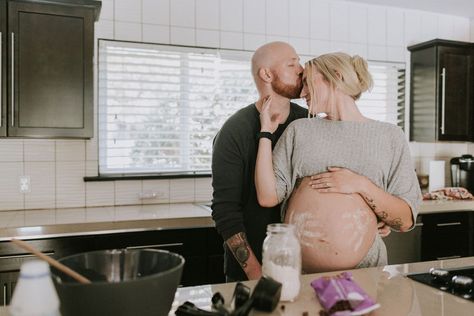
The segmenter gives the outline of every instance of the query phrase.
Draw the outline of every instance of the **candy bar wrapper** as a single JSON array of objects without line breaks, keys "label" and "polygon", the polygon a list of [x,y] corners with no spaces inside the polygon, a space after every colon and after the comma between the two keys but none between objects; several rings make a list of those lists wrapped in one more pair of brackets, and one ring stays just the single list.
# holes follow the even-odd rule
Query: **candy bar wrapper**
[{"label": "candy bar wrapper", "polygon": [[321,304],[327,313],[332,316],[364,315],[380,307],[380,305],[376,303],[368,296],[366,292],[355,283],[350,272],[344,272],[339,275],[332,277],[322,277],[314,280],[311,284],[316,293]]}]

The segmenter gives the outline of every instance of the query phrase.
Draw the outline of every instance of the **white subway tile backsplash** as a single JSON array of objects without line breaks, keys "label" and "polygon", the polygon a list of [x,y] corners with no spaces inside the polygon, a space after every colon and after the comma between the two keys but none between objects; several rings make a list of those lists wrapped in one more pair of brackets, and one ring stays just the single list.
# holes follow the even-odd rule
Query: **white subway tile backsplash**
[{"label": "white subway tile backsplash", "polygon": [[422,38],[420,38],[424,41],[430,40],[438,37],[438,15],[431,13],[423,12],[421,15],[421,32]]},{"label": "white subway tile backsplash", "polygon": [[68,209],[56,210],[56,224],[63,224],[76,223],[82,221],[86,222],[86,212],[81,208],[70,208]]},{"label": "white subway tile backsplash", "polygon": [[345,4],[341,2],[331,3],[330,10],[330,14],[331,40],[338,42],[349,42],[349,7]]},{"label": "white subway tile backsplash", "polygon": [[202,47],[219,47],[220,45],[220,35],[218,31],[210,30],[208,30],[196,29],[196,45]]},{"label": "white subway tile backsplash", "polygon": [[58,161],[56,164],[56,207],[60,208],[69,207],[85,207],[85,182],[82,180],[85,175],[85,161],[67,162]]},{"label": "white subway tile backsplash", "polygon": [[461,41],[470,41],[470,33],[469,26],[470,28],[469,20],[468,18],[458,17],[453,17],[454,30],[453,39]]},{"label": "white subway tile backsplash", "polygon": [[162,180],[143,180],[142,185],[142,193],[149,196],[152,194],[156,194],[156,198],[152,199],[142,199],[142,204],[168,203],[170,202],[170,179],[164,179]]},{"label": "white subway tile backsplash", "polygon": [[115,5],[114,7],[115,13],[114,17],[115,21],[130,22],[141,23],[141,14],[142,0],[114,0]]},{"label": "white subway tile backsplash", "polygon": [[10,140],[0,139],[0,162],[14,162],[23,161],[23,153],[24,149],[23,145],[23,141],[19,140]]},{"label": "white subway tile backsplash", "polygon": [[237,32],[226,32],[222,31],[221,33],[220,31],[220,47],[224,49],[243,49],[243,33]]},{"label": "white subway tile backsplash", "polygon": [[50,225],[55,223],[56,221],[56,213],[54,209],[49,209],[45,210],[30,210],[25,212],[25,221],[24,225],[27,226],[31,226]]},{"label": "white subway tile backsplash", "polygon": [[474,41],[474,18],[470,20],[470,41]]},{"label": "white subway tile backsplash", "polygon": [[452,16],[444,15],[439,15],[438,20],[438,33],[436,37],[438,38],[445,39],[454,39],[455,35],[454,28],[454,21]]},{"label": "white subway tile backsplash", "polygon": [[416,157],[420,156],[419,143],[415,142],[409,142],[410,153],[412,157]]},{"label": "white subway tile backsplash", "polygon": [[4,212],[0,212],[0,228],[16,227],[20,227],[24,226],[25,220],[25,211],[2,211]]},{"label": "white subway tile backsplash", "polygon": [[[386,35],[387,37],[386,28],[387,17],[386,12],[387,10],[383,7],[369,6],[368,11],[368,43],[371,45],[386,45]],[[370,55],[370,47],[369,49],[369,57]]]},{"label": "white subway tile backsplash", "polygon": [[55,140],[24,140],[24,161],[44,161],[55,162]]},{"label": "white subway tile backsplash", "polygon": [[285,36],[277,35],[267,35],[266,38],[266,42],[280,41],[285,42],[289,42],[289,37]]},{"label": "white subway tile backsplash", "polygon": [[261,34],[265,34],[266,30],[266,0],[243,0],[243,31],[247,33]]},{"label": "white subway tile backsplash", "polygon": [[266,43],[266,39],[265,35],[251,34],[244,33],[244,49],[253,51],[255,50],[262,45]]},{"label": "white subway tile backsplash", "polygon": [[195,197],[195,188],[193,179],[174,179],[170,181],[170,203],[189,202],[193,202]]},{"label": "white subway tile backsplash", "polygon": [[142,190],[142,181],[115,181],[115,205],[124,205],[141,204],[141,200],[139,199],[139,195]]},{"label": "white subway tile backsplash", "polygon": [[23,162],[0,162],[0,206],[0,210],[15,210],[24,208],[24,195],[20,193],[20,189],[19,180],[20,176],[24,175],[23,168],[24,170]]},{"label": "white subway tile backsplash", "polygon": [[142,0],[142,22],[146,24],[151,24],[170,25],[170,0]]},{"label": "white subway tile backsplash", "polygon": [[114,21],[112,20],[108,20],[100,19],[95,25],[95,38],[98,39],[108,39],[113,40],[115,36],[114,35]]},{"label": "white subway tile backsplash", "polygon": [[72,140],[64,141],[56,141],[56,161],[84,161],[86,157],[85,152],[85,140]]},{"label": "white subway tile backsplash", "polygon": [[243,31],[243,0],[236,0],[228,1],[222,0],[220,3],[220,29],[223,31],[228,31],[239,32]]},{"label": "white subway tile backsplash", "polygon": [[288,36],[289,32],[289,23],[288,4],[288,0],[274,0],[270,1],[267,1],[266,6],[266,35]]},{"label": "white subway tile backsplash", "polygon": [[378,61],[383,61],[387,60],[387,48],[386,46],[376,45],[369,45],[368,48],[368,59]]},{"label": "white subway tile backsplash", "polygon": [[218,30],[219,28],[220,0],[197,0],[196,3],[196,28]]},{"label": "white subway tile backsplash", "polygon": [[419,146],[419,152],[421,157],[435,157],[436,149],[435,143],[421,143],[420,141]]},{"label": "white subway tile backsplash", "polygon": [[405,29],[404,31],[405,39],[406,46],[416,44],[422,40],[421,25],[421,15],[418,11],[406,10],[405,13]]},{"label": "white subway tile backsplash", "polygon": [[195,29],[193,28],[171,27],[170,33],[171,37],[170,40],[171,44],[182,45],[195,46]]},{"label": "white subway tile backsplash", "polygon": [[405,59],[406,47],[402,46],[395,47],[391,46],[387,46],[387,50],[386,51],[387,55],[386,56],[386,60],[392,62],[405,62]]},{"label": "white subway tile backsplash", "polygon": [[186,27],[195,28],[195,0],[170,0],[170,24],[173,26]]},{"label": "white subway tile backsplash", "polygon": [[143,24],[143,41],[146,42],[160,44],[169,44],[170,42],[170,27],[168,26],[149,24]]},{"label": "white subway tile backsplash", "polygon": [[349,50],[348,52],[353,55],[358,55],[366,59],[367,59],[368,55],[368,48],[366,44],[350,43],[349,46]]},{"label": "white subway tile backsplash", "polygon": [[350,49],[350,43],[347,42],[331,41],[331,47],[330,51],[333,52],[348,52]]},{"label": "white subway tile backsplash", "polygon": [[142,39],[142,24],[140,23],[124,22],[115,21],[115,32],[114,37],[115,35],[115,40],[132,41],[141,41]]},{"label": "white subway tile backsplash", "polygon": [[115,181],[106,181],[102,182],[86,182],[86,207],[101,206],[105,206],[114,205],[115,201]]},{"label": "white subway tile backsplash", "polygon": [[403,33],[405,23],[403,10],[399,9],[391,8],[386,11],[386,31],[387,33],[386,44],[390,46],[404,46],[405,44],[404,31]]},{"label": "white subway tile backsplash", "polygon": [[331,32],[330,28],[331,24],[330,15],[330,6],[328,1],[310,1],[310,38],[318,40],[330,40],[330,36]]},{"label": "white subway tile backsplash", "polygon": [[310,38],[310,7],[309,0],[292,0],[294,1],[288,2],[289,6],[289,36],[299,38]]},{"label": "white subway tile backsplash", "polygon": [[468,149],[468,143],[456,143],[438,142],[436,143],[435,144],[435,153],[436,157],[450,157],[461,156],[462,154],[466,154]]},{"label": "white subway tile backsplash", "polygon": [[331,51],[331,43],[330,41],[320,40],[311,40],[310,45],[310,50],[312,55],[316,56],[327,53],[327,52]]},{"label": "white subway tile backsplash", "polygon": [[212,189],[212,178],[195,178],[195,199],[193,199],[197,202],[201,202],[210,201],[212,200],[213,187]]},{"label": "white subway tile backsplash", "polygon": [[367,17],[368,14],[366,5],[349,4],[349,42],[363,44],[367,44],[368,40]]},{"label": "white subway tile backsplash", "polygon": [[86,160],[86,165],[85,176],[89,177],[98,176],[98,162],[97,160],[93,161],[94,160],[88,160],[87,162]]},{"label": "white subway tile backsplash", "polygon": [[98,160],[98,146],[97,137],[94,137],[94,138],[86,140],[85,141],[86,156],[86,160]]},{"label": "white subway tile backsplash", "polygon": [[56,179],[55,174],[55,162],[25,162],[25,175],[30,177],[30,188],[31,192],[26,193],[24,197],[25,199],[25,209],[37,209],[54,208],[56,203],[55,184]]},{"label": "white subway tile backsplash", "polygon": [[310,53],[310,42],[309,38],[296,38],[294,37],[289,39],[289,43],[294,47],[298,55],[309,55]]},{"label": "white subway tile backsplash", "polygon": [[101,5],[100,17],[99,21],[104,19],[107,20],[113,20],[114,18],[114,0],[102,0],[101,3],[102,7]]}]

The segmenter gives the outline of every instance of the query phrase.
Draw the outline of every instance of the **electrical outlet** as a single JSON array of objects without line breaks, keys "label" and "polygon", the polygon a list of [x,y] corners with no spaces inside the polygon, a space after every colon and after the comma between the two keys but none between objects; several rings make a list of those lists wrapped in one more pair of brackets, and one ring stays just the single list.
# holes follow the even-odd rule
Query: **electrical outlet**
[{"label": "electrical outlet", "polygon": [[24,194],[31,192],[30,181],[30,177],[28,176],[20,176],[20,182],[19,180],[20,188],[20,192]]}]

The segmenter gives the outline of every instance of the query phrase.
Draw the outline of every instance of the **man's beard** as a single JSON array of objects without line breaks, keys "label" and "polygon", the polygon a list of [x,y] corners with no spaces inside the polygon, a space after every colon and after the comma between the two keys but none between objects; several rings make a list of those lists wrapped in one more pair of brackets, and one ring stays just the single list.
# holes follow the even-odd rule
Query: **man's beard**
[{"label": "man's beard", "polygon": [[289,99],[296,99],[300,97],[300,95],[302,88],[302,82],[299,78],[295,84],[294,85],[286,84],[281,81],[279,77],[276,73],[272,73],[275,77],[275,79],[272,83],[272,87],[273,91],[279,95],[280,95]]}]

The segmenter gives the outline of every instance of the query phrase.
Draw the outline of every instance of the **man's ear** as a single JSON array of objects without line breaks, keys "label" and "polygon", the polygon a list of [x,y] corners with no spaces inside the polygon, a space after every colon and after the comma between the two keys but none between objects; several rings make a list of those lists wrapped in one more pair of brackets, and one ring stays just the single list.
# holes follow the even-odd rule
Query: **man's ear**
[{"label": "man's ear", "polygon": [[271,82],[273,80],[273,76],[270,70],[266,68],[260,68],[258,72],[258,76],[259,76],[261,80],[267,83]]}]

